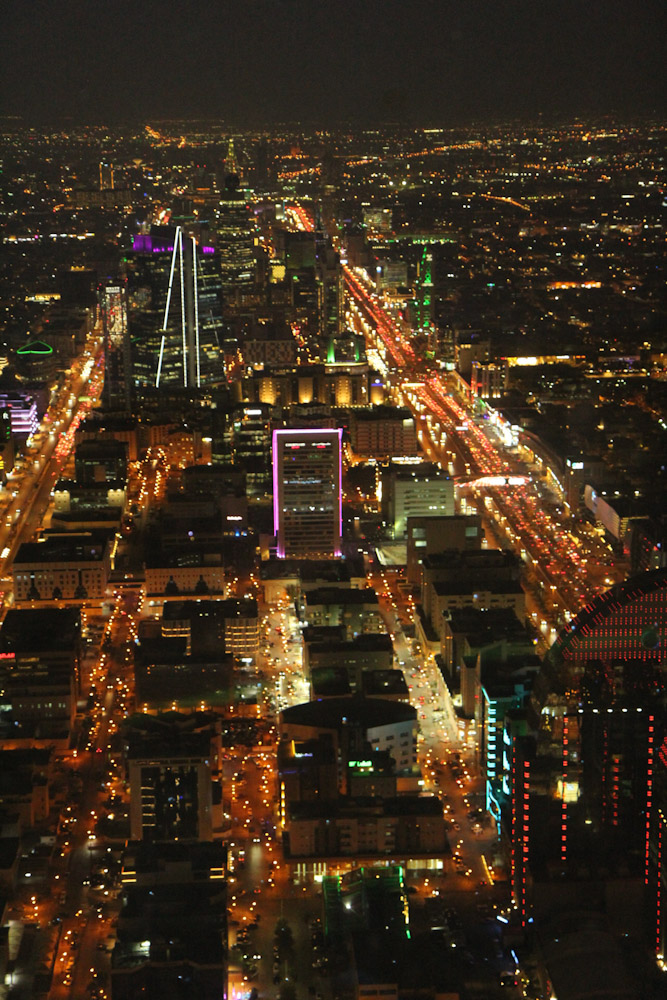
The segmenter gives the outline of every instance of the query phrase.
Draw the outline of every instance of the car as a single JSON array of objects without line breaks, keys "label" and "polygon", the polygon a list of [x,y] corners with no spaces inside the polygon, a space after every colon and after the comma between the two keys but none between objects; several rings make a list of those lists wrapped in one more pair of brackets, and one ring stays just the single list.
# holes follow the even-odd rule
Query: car
[{"label": "car", "polygon": [[518,986],[518,980],[515,973],[505,971],[500,973],[499,980],[499,987],[514,987]]}]

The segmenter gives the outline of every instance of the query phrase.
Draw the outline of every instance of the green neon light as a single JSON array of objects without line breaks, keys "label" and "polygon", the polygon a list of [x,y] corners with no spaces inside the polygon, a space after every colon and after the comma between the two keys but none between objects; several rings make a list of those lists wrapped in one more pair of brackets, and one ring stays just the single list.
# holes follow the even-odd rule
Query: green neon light
[{"label": "green neon light", "polygon": [[400,237],[390,238],[383,242],[391,243],[410,242],[417,244],[432,244],[455,243],[457,242],[456,238],[449,236],[430,236],[403,234]]},{"label": "green neon light", "polygon": [[53,347],[41,341],[34,341],[18,348],[16,353],[19,355],[26,355],[30,354],[41,355],[48,355],[53,353]]}]

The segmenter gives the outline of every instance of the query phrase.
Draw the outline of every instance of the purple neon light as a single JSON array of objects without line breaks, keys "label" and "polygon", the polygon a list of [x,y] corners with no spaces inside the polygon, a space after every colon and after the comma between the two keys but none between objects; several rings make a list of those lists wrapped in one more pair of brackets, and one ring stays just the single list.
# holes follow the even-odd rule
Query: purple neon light
[{"label": "purple neon light", "polygon": [[[321,436],[335,430],[331,428],[310,428],[306,429],[290,428],[282,429],[274,429],[272,437],[273,477],[273,493],[274,533],[276,537],[278,558],[285,558],[284,547],[281,547],[278,538],[279,534],[280,516],[278,493],[279,480],[278,475],[278,437],[291,435],[306,436]],[[335,432],[338,437],[339,478],[338,483],[339,526],[338,533],[342,540],[342,428],[336,428]],[[341,548],[335,548],[334,557],[340,557],[342,553]]]},{"label": "purple neon light", "polygon": [[[137,234],[132,237],[132,247],[133,251],[150,253],[156,253],[173,252],[173,242],[169,243],[163,238],[149,234]],[[201,245],[202,254],[211,255],[215,253],[215,247],[208,245]]]},{"label": "purple neon light", "polygon": [[277,542],[277,554],[278,558],[285,558],[284,548],[281,549],[278,543],[279,522],[278,475],[278,430],[274,428],[272,444],[273,462],[273,489],[274,511],[274,532]]},{"label": "purple neon light", "polygon": [[[338,428],[339,470],[338,498],[339,504],[339,536],[342,542],[342,432],[343,434],[342,428]],[[334,555],[339,557],[343,554],[340,548],[334,551]]]}]

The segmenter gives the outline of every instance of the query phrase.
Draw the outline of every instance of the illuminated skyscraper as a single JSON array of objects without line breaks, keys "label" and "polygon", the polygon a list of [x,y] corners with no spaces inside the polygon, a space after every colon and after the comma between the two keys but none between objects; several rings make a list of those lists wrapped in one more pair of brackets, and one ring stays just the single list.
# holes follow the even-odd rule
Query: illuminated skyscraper
[{"label": "illuminated skyscraper", "polygon": [[128,414],[131,406],[131,377],[125,289],[121,284],[109,284],[102,290],[102,305],[104,329],[105,357],[105,375],[103,393],[103,403],[105,410]]},{"label": "illuminated skyscraper", "polygon": [[498,817],[503,814],[512,842],[512,887],[516,904],[525,908],[525,878],[527,862],[534,873],[557,863],[563,872],[577,870],[594,858],[607,867],[621,865],[632,875],[643,876],[656,911],[655,946],[660,962],[664,956],[665,925],[660,906],[666,872],[661,857],[665,824],[663,775],[661,769],[667,762],[667,746],[664,742],[664,650],[667,639],[667,570],[659,569],[632,577],[597,596],[569,622],[547,654],[535,679],[523,718],[536,743],[532,764],[521,751],[522,730],[507,713],[502,740],[497,742],[495,774],[490,775],[487,787],[489,809]]},{"label": "illuminated skyscraper", "polygon": [[217,234],[216,239],[222,283],[227,299],[252,286],[255,278],[254,234],[251,214],[245,191],[241,187],[238,163],[234,149],[233,139],[230,139],[228,152],[225,162],[224,188],[218,207],[216,228]]},{"label": "illuminated skyscraper", "polygon": [[99,165],[99,183],[100,191],[109,190],[113,190],[115,185],[114,182],[114,171],[113,164],[102,160]]},{"label": "illuminated skyscraper", "polygon": [[234,175],[240,178],[240,169],[234,146],[234,141],[233,137],[229,137],[227,155],[225,159],[225,173],[227,176]]},{"label": "illuminated skyscraper", "polygon": [[127,256],[129,330],[131,341],[133,381],[137,388],[179,386],[195,390],[222,382],[225,378],[220,350],[222,335],[222,292],[213,247],[198,247],[194,238],[185,235],[180,226],[163,232],[137,236],[134,241],[134,253]]},{"label": "illuminated skyscraper", "polygon": [[322,344],[327,345],[331,339],[339,337],[343,328],[344,306],[344,289],[343,274],[339,256],[324,232],[318,210],[315,232],[315,266],[318,288],[319,333]]},{"label": "illuminated skyscraper", "polygon": [[277,553],[279,557],[319,558],[340,555],[342,536],[341,451],[342,429],[293,429],[273,430],[274,528],[277,541]]}]

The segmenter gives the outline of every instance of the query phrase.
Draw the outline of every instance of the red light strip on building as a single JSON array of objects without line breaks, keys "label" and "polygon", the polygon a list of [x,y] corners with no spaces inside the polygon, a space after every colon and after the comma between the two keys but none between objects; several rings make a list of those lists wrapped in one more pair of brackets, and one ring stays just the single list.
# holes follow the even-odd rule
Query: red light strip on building
[{"label": "red light strip on building", "polygon": [[527,908],[527,889],[526,884],[528,864],[530,829],[529,794],[530,780],[530,761],[524,761],[523,782],[522,831],[522,856],[520,914],[522,928],[526,928]]},{"label": "red light strip on building", "polygon": [[612,824],[614,827],[618,826],[619,792],[620,782],[620,756],[614,755],[612,759]]},{"label": "red light strip on building", "polygon": [[516,809],[516,787],[517,783],[516,764],[516,749],[513,745],[512,750],[512,857],[510,863],[510,877],[514,901],[518,907],[519,902],[516,884],[516,840],[517,832]]},{"label": "red light strip on building", "polygon": [[662,859],[662,847],[663,817],[661,812],[659,817],[658,830],[657,859],[656,896],[656,954],[661,957],[664,957],[662,949],[662,929],[661,906]]},{"label": "red light strip on building", "polygon": [[654,744],[655,731],[654,722],[654,718],[651,714],[648,721],[647,773],[646,812],[645,864],[645,884],[648,885],[649,877],[650,845],[650,831],[652,814],[653,774]]}]

